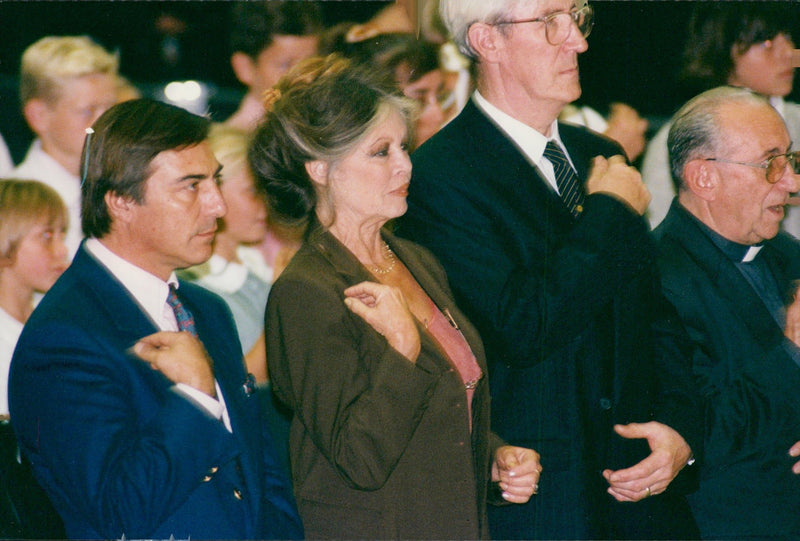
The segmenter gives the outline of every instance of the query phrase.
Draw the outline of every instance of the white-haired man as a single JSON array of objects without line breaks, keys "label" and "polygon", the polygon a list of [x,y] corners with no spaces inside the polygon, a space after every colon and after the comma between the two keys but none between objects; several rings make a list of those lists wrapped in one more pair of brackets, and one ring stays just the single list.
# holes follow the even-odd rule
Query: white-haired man
[{"label": "white-haired man", "polygon": [[560,110],[581,95],[577,56],[586,50],[593,17],[592,7],[567,0],[441,0],[441,16],[462,51],[476,61],[477,90],[461,114],[414,153],[409,208],[400,232],[429,247],[443,262],[457,298],[487,343],[493,398],[493,428],[508,441],[538,450],[543,468],[539,492],[528,504],[489,509],[493,538],[553,539],[690,538],[698,535],[682,493],[672,481],[700,449],[700,410],[688,368],[689,342],[660,293],[654,272],[655,248],[642,215],[650,199],[637,171],[628,166],[619,145],[590,131],[557,123]]}]

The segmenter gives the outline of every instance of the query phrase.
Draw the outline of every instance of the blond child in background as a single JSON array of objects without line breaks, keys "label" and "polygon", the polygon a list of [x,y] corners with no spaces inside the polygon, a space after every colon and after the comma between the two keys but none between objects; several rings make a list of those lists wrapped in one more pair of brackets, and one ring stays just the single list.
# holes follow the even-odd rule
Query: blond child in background
[{"label": "blond child in background", "polygon": [[12,173],[12,177],[38,180],[55,189],[69,210],[70,220],[66,241],[71,258],[77,250],[82,238],[80,214],[80,161],[86,130],[107,109],[117,102],[118,58],[87,37],[83,36],[47,36],[28,47],[22,56],[20,74],[20,99],[26,121],[36,136],[23,161]]},{"label": "blond child in background", "polygon": [[67,210],[58,194],[51,188],[37,181],[7,179],[0,182],[0,416],[8,416],[7,391],[7,379],[9,363],[20,332],[34,308],[34,294],[46,292],[67,267],[67,249],[64,242],[68,221]]},{"label": "blond child in background", "polygon": [[34,294],[47,292],[67,266],[67,249],[64,242],[68,221],[67,209],[55,190],[37,181],[8,179],[0,181],[0,518],[0,538],[64,538],[63,526],[46,496],[33,478],[29,463],[19,456],[10,421],[7,394],[8,373],[11,357],[24,324],[34,309]]}]

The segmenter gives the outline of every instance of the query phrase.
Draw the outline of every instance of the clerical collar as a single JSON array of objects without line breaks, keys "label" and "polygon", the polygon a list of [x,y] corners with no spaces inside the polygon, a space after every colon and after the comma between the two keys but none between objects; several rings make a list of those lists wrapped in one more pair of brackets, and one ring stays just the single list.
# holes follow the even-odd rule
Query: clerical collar
[{"label": "clerical collar", "polygon": [[753,261],[763,247],[763,245],[745,245],[729,240],[722,236],[702,222],[689,212],[685,208],[681,207],[698,225],[701,229],[711,240],[729,259],[735,263],[748,263]]}]

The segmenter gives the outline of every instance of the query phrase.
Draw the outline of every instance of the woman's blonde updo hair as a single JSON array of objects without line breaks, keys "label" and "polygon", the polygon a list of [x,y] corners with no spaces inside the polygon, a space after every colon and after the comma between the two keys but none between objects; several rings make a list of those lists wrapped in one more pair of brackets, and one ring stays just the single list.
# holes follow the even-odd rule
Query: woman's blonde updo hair
[{"label": "woman's blonde updo hair", "polygon": [[315,211],[319,196],[317,189],[306,171],[305,163],[317,160],[334,163],[349,153],[373,127],[382,121],[391,112],[400,112],[410,130],[415,103],[402,95],[390,79],[335,55],[307,59],[295,67],[264,95],[265,117],[255,133],[248,155],[257,186],[266,196],[273,217],[285,225],[303,226]]}]

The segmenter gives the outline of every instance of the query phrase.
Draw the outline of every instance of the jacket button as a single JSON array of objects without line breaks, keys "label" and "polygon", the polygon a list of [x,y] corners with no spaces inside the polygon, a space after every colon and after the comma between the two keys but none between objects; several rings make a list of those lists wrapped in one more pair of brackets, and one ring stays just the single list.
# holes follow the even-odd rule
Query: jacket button
[{"label": "jacket button", "polygon": [[243,499],[243,495],[241,491],[238,489],[234,489],[233,492],[234,497],[238,500],[242,500]]},{"label": "jacket button", "polygon": [[601,398],[599,402],[601,409],[606,410],[606,411],[611,409],[612,405],[611,400],[607,398]]},{"label": "jacket button", "polygon": [[212,480],[213,476],[211,475],[207,475],[203,477],[202,482],[208,482]]},{"label": "jacket button", "polygon": [[211,475],[215,474],[219,469],[219,467],[215,466],[210,468],[208,473]]}]

